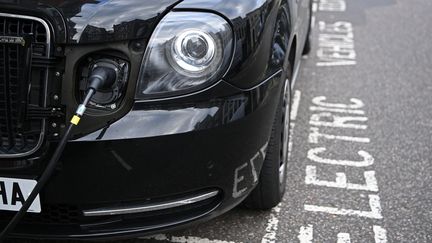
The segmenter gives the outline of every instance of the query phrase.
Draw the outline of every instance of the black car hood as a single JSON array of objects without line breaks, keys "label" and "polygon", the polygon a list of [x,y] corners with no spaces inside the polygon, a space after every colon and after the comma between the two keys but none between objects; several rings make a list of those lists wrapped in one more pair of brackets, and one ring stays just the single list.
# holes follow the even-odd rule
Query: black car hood
[{"label": "black car hood", "polygon": [[72,43],[89,43],[115,41],[142,38],[149,38],[155,26],[162,16],[179,2],[179,0],[65,0],[0,0],[0,12],[11,12],[17,14],[33,14],[49,20],[54,29],[57,41]]}]

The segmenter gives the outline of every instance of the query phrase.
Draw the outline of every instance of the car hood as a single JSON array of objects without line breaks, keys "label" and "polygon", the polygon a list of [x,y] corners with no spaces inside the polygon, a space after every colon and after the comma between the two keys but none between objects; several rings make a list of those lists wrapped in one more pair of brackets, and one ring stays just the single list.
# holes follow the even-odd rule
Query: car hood
[{"label": "car hood", "polygon": [[58,41],[72,43],[86,43],[105,42],[144,38],[149,38],[155,26],[163,15],[181,1],[177,0],[65,0],[0,0],[0,12],[27,13],[43,17],[50,20]]}]

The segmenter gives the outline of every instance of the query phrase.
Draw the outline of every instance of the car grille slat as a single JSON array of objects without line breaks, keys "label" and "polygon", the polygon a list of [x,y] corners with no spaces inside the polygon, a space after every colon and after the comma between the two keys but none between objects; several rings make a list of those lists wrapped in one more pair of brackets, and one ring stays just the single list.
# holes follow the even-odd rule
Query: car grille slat
[{"label": "car grille slat", "polygon": [[20,37],[24,39],[26,43],[0,43],[0,157],[4,157],[25,156],[35,151],[40,145],[43,139],[44,127],[44,119],[36,119],[27,116],[27,111],[30,106],[37,107],[45,107],[45,99],[46,95],[44,89],[47,79],[48,71],[47,67],[32,65],[32,58],[49,58],[50,34],[48,29],[41,20],[33,17],[4,14],[0,13],[0,37]]}]

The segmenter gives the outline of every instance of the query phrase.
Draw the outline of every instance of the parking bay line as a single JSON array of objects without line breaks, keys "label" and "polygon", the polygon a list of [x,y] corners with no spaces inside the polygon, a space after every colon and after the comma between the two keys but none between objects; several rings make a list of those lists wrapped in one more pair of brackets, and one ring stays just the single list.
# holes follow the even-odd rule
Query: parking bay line
[{"label": "parking bay line", "polygon": [[[313,226],[314,225],[310,224],[307,226],[302,226],[299,233],[297,238],[298,238],[300,243],[312,243],[313,241]],[[374,233],[375,243],[387,243],[387,232],[383,227],[374,225],[373,228]],[[337,243],[349,243],[351,242],[349,233],[340,233],[337,235],[338,239]]]},{"label": "parking bay line", "polygon": [[139,239],[162,241],[167,241],[175,243],[243,243],[241,242],[228,241],[218,240],[212,240],[207,238],[203,238],[190,236],[168,236],[164,234],[160,234],[156,235],[147,237],[140,237]]},{"label": "parking bay line", "polygon": [[295,121],[297,117],[298,113],[299,106],[301,98],[301,91],[297,90],[294,93],[290,116],[291,121]]},{"label": "parking bay line", "polygon": [[261,241],[261,243],[275,243],[277,239],[277,237],[276,237],[279,221],[279,217],[278,219],[281,209],[282,205],[280,204],[278,205],[272,209],[270,216],[270,217],[268,220],[266,228],[266,233],[263,237]]},{"label": "parking bay line", "polygon": [[[277,242],[277,235],[276,237],[279,222],[279,218],[280,212],[282,208],[282,204],[280,204],[273,208],[268,220],[266,227],[266,232],[261,241],[261,243],[273,243]],[[290,121],[291,119],[290,125],[288,149],[288,160],[290,160],[293,144],[293,134],[295,126],[295,120],[297,119],[298,111],[301,99],[301,91],[297,89],[294,93],[293,100],[291,106]]]}]

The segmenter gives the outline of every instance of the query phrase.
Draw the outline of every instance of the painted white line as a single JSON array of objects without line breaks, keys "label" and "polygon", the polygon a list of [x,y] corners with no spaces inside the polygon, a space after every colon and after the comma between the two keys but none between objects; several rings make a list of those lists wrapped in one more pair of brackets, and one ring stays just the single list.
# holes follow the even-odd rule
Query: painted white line
[{"label": "painted white line", "polygon": [[375,174],[375,171],[365,171],[364,173],[365,183],[364,185],[351,183],[347,183],[347,189],[352,190],[361,190],[377,192],[379,191],[378,184]]},{"label": "painted white line", "polygon": [[321,0],[319,4],[319,11],[338,12],[345,12],[346,10],[346,4],[345,0]]},{"label": "painted white line", "polygon": [[310,132],[309,137],[308,139],[309,143],[313,143],[315,144],[319,142],[319,138],[321,137],[330,140],[339,140],[352,142],[361,143],[370,143],[370,138],[360,137],[343,136],[328,134],[320,133],[318,127],[310,127]]},{"label": "painted white line", "polygon": [[364,107],[365,106],[364,102],[359,99],[353,98],[350,99],[350,102],[353,104],[334,103],[324,102],[328,99],[327,98],[326,96],[319,96],[312,99],[312,103],[317,106],[327,107],[331,108],[348,109],[360,109]]},{"label": "painted white line", "polygon": [[312,5],[312,10],[314,13],[317,12],[318,8],[318,6],[317,2],[314,2]]},{"label": "painted white line", "polygon": [[293,135],[295,126],[295,122],[293,122],[297,119],[298,111],[301,99],[301,91],[297,90],[294,93],[294,95],[293,100],[291,105],[290,120],[290,129],[289,133],[288,150],[288,160],[289,162],[291,157],[293,145]]},{"label": "painted white line", "polygon": [[[332,114],[334,113],[326,112],[322,112],[320,113],[312,114],[310,118],[309,124],[313,126],[320,126],[337,128],[354,129],[361,130],[365,130],[367,129],[367,125],[362,124],[358,124],[362,122],[364,123],[368,121],[368,117],[352,116],[339,116]],[[328,121],[328,120],[332,120],[333,121]]]},{"label": "painted white line", "polygon": [[[357,55],[355,50],[354,39],[354,33],[352,23],[343,21],[339,21],[334,23],[327,23],[323,21],[319,21],[318,25],[319,29],[318,38],[318,47],[316,51],[316,55],[318,59],[317,66],[347,66],[356,64],[356,59]],[[320,8],[321,11],[321,5]]]},{"label": "painted white line", "polygon": [[360,161],[344,160],[339,160],[324,158],[317,155],[320,154],[326,151],[327,149],[323,147],[317,147],[319,148],[314,148],[309,150],[307,156],[310,160],[318,163],[336,165],[346,166],[357,167],[367,167],[374,164],[374,158],[367,152],[362,150],[358,152],[358,155],[362,157],[364,159]]},{"label": "painted white line", "polygon": [[310,106],[310,111],[314,112],[317,111],[331,112],[336,113],[357,114],[355,115],[365,115],[365,111],[361,110],[342,109],[338,108],[320,107],[316,106],[312,106],[311,108]]},{"label": "painted white line", "polygon": [[261,243],[273,243],[277,242],[277,237],[276,237],[279,221],[279,219],[278,219],[281,209],[281,204],[280,204],[273,208],[267,223],[266,229],[266,233],[263,237],[261,241]]},{"label": "painted white line", "polygon": [[288,160],[289,162],[292,154],[293,142],[293,136],[295,125],[295,123],[293,122],[291,122],[290,125],[289,137],[288,146],[288,153],[287,158],[288,156]]},{"label": "painted white line", "polygon": [[295,121],[297,117],[298,113],[298,111],[301,99],[301,91],[297,90],[294,93],[293,99],[291,107],[291,111],[290,116],[291,121]]},{"label": "painted white line", "polygon": [[241,243],[239,242],[230,241],[216,240],[212,240],[205,238],[196,237],[188,236],[168,236],[164,234],[158,234],[160,235],[156,235],[147,237],[142,237],[139,239],[149,239],[159,241],[169,241],[175,243]]},{"label": "painted white line", "polygon": [[346,233],[340,233],[337,235],[338,241],[337,239],[337,243],[351,243],[350,236],[350,234]]},{"label": "painted white line", "polygon": [[335,181],[319,180],[317,177],[317,166],[306,166],[306,172],[305,183],[308,185],[325,186],[323,187],[338,188],[352,190],[360,190],[378,192],[378,186],[377,181],[375,175],[375,171],[365,171],[364,173],[365,181],[364,185],[360,184],[348,183],[346,174],[342,172],[336,173],[336,177]]},{"label": "painted white line", "polygon": [[380,226],[373,226],[373,230],[375,235],[375,243],[387,243],[387,231],[383,228]]},{"label": "painted white line", "polygon": [[309,224],[309,225],[305,227],[303,225],[300,229],[300,231],[298,237],[300,243],[312,243],[313,239],[313,225]]},{"label": "painted white line", "polygon": [[311,30],[314,30],[316,27],[316,19],[315,15],[312,15],[311,20]]},{"label": "painted white line", "polygon": [[318,6],[317,2],[313,2],[315,3],[312,3],[312,9],[311,24],[311,30],[314,30],[316,25],[316,18],[315,14],[318,8]]},{"label": "painted white line", "polygon": [[306,211],[322,213],[326,213],[336,215],[356,216],[360,217],[376,219],[383,219],[383,217],[381,213],[381,209],[380,200],[378,195],[369,195],[369,206],[370,204],[371,211],[364,211],[349,209],[341,209],[333,207],[329,207],[305,204],[304,207]]},{"label": "painted white line", "polygon": [[[329,59],[330,61],[328,62],[318,62],[315,64],[319,67],[326,67],[343,66],[352,66],[357,64],[357,62],[352,60],[346,61],[334,61]],[[330,62],[331,60],[333,62]]]}]

